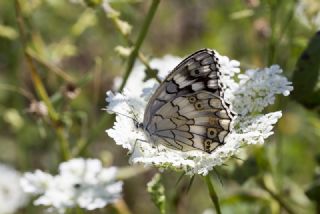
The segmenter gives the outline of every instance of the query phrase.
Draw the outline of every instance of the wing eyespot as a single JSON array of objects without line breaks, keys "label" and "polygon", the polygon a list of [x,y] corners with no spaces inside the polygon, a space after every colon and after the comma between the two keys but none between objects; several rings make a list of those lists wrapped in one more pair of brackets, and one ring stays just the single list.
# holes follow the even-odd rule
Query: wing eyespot
[{"label": "wing eyespot", "polygon": [[210,138],[215,138],[217,135],[217,130],[213,128],[208,128],[207,131],[207,137]]},{"label": "wing eyespot", "polygon": [[206,139],[203,144],[205,145],[203,145],[205,152],[206,152],[210,153],[210,149],[211,145],[213,142],[212,140],[208,139]]},{"label": "wing eyespot", "polygon": [[190,75],[193,77],[198,77],[202,74],[201,73],[199,69],[195,69],[190,71]]},{"label": "wing eyespot", "polygon": [[204,109],[204,107],[201,101],[199,101],[195,103],[194,106],[196,109],[196,110],[200,110]]},{"label": "wing eyespot", "polygon": [[197,99],[193,96],[189,96],[191,97],[188,97],[189,102],[191,103],[195,103]]}]

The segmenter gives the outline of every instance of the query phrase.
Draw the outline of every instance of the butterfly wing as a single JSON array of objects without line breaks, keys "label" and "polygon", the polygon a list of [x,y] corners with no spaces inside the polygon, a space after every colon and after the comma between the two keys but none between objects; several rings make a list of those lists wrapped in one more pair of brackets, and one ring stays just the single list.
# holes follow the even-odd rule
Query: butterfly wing
[{"label": "butterfly wing", "polygon": [[172,148],[184,151],[195,149],[199,149],[210,153],[218,146],[224,143],[224,139],[230,131],[230,125],[234,115],[230,110],[230,105],[223,100],[222,84],[219,78],[220,74],[218,60],[213,50],[203,49],[191,55],[181,62],[164,80],[151,98],[145,111],[143,124],[144,128],[154,143],[160,143]]}]

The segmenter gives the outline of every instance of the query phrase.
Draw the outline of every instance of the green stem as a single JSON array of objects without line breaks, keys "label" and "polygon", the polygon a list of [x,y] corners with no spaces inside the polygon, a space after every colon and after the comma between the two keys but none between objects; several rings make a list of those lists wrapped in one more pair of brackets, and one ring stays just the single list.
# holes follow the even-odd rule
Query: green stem
[{"label": "green stem", "polygon": [[27,54],[26,49],[27,39],[25,35],[24,25],[23,18],[21,12],[21,6],[19,0],[15,0],[15,7],[16,17],[18,25],[20,36],[21,41],[23,46],[23,50],[29,69],[30,69],[31,77],[33,83],[36,91],[41,100],[44,102],[48,110],[48,114],[51,121],[58,137],[59,139],[62,158],[64,160],[66,160],[70,158],[69,152],[67,139],[66,139],[61,126],[61,122],[58,114],[55,110],[51,102],[47,92],[41,79],[39,75],[33,60],[29,54]]},{"label": "green stem", "polygon": [[282,30],[279,35],[278,40],[280,42],[288,29],[293,18],[295,13],[295,8],[297,1],[298,0],[294,0],[294,2],[293,2],[288,15],[286,20],[283,25]]},{"label": "green stem", "polygon": [[75,213],[78,214],[84,214],[84,213],[83,209],[77,206],[75,209]]},{"label": "green stem", "polygon": [[[119,26],[117,21],[119,17],[117,16],[112,16],[110,17],[115,25],[117,30],[119,30],[119,31],[122,35],[126,41],[127,43],[130,47],[133,46],[133,42],[129,37],[129,35],[124,33]],[[152,73],[153,70],[150,65],[145,55],[140,51],[138,53],[138,57],[139,59],[146,68],[148,72]],[[160,83],[161,81],[156,75],[155,79]]]},{"label": "green stem", "polygon": [[136,42],[134,48],[129,57],[127,66],[126,71],[123,78],[123,81],[120,87],[120,91],[122,91],[132,70],[134,63],[137,57],[141,46],[144,40],[150,26],[152,20],[154,16],[158,6],[160,2],[160,0],[153,0],[147,15],[143,24],[140,32]]},{"label": "green stem", "polygon": [[213,203],[217,214],[221,214],[220,204],[219,203],[219,199],[217,194],[215,190],[211,180],[210,175],[207,175],[204,177],[207,185],[210,197]]},{"label": "green stem", "polygon": [[73,84],[76,82],[74,78],[64,71],[58,67],[54,65],[47,62],[38,55],[33,51],[31,49],[27,49],[26,52],[26,54],[30,56],[33,59],[45,67],[50,71],[51,71],[64,80]]},{"label": "green stem", "polygon": [[64,162],[65,161],[71,158],[71,156],[68,142],[65,136],[63,128],[61,126],[54,128],[56,129],[56,133],[59,139],[60,148],[61,158]]},{"label": "green stem", "polygon": [[7,84],[0,84],[0,90],[5,90],[15,92],[23,96],[29,100],[30,101],[35,100],[34,96],[33,95],[33,94],[26,90],[22,88],[20,88]]},{"label": "green stem", "polygon": [[276,200],[283,209],[286,210],[287,213],[291,214],[295,214],[295,213],[291,207],[283,200],[283,197],[282,197],[276,193],[271,190],[265,183],[263,179],[258,179],[258,182],[257,182],[260,186],[263,189],[270,194],[271,197]]},{"label": "green stem", "polygon": [[77,156],[81,155],[85,152],[88,147],[101,132],[108,127],[110,127],[114,121],[114,115],[108,114],[104,113],[106,114],[103,114],[101,119],[98,122],[98,123],[89,134],[88,138],[83,142],[77,144],[73,152],[73,156]]},{"label": "green stem", "polygon": [[117,213],[122,214],[132,214],[132,213],[126,203],[123,199],[118,200],[116,203],[113,204],[114,207],[117,211]]},{"label": "green stem", "polygon": [[275,56],[276,47],[275,34],[275,25],[277,12],[277,8],[276,4],[269,2],[270,10],[270,22],[271,34],[269,43],[268,54],[268,65],[273,64]]}]

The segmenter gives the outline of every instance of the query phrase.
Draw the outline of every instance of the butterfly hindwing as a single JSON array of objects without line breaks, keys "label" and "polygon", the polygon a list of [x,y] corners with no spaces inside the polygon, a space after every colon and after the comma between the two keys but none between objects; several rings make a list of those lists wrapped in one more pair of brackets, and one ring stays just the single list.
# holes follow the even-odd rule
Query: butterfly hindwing
[{"label": "butterfly hindwing", "polygon": [[210,92],[204,91],[200,91],[189,95],[180,96],[175,98],[171,101],[164,105],[156,112],[147,129],[152,139],[156,143],[169,144],[176,149],[184,151],[199,149],[209,153],[213,151],[218,146],[224,143],[224,139],[230,131],[231,127],[232,115],[228,111],[226,103],[219,97]]},{"label": "butterfly hindwing", "polygon": [[229,104],[223,100],[223,89],[222,84],[219,78],[220,74],[218,60],[213,50],[203,49],[191,55],[181,62],[165,79],[153,95],[150,100],[145,111],[143,126],[146,131],[154,143],[160,143],[171,148],[183,151],[198,149],[210,153],[217,147],[223,144],[225,138],[231,129],[231,123],[234,115],[230,110]]}]

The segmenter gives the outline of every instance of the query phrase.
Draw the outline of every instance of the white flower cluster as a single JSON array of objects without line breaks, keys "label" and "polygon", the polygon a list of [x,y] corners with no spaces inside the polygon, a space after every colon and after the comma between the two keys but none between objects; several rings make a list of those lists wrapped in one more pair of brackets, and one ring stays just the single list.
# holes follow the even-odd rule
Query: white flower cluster
[{"label": "white flower cluster", "polygon": [[297,3],[295,13],[297,19],[305,26],[309,28],[313,28],[316,30],[320,30],[320,5],[319,1],[315,0],[299,0]]},{"label": "white flower cluster", "polygon": [[105,207],[108,203],[113,203],[121,197],[122,187],[122,181],[116,181],[117,167],[104,168],[99,160],[95,159],[87,159],[77,158],[61,163],[59,167],[59,174],[54,176],[40,170],[37,170],[33,173],[25,173],[20,183],[25,192],[35,196],[40,196],[34,201],[34,205],[42,205],[49,206],[51,210],[55,210],[63,214],[67,208],[72,208],[77,206],[88,210],[92,210]]},{"label": "white flower cluster", "polygon": [[[148,100],[159,84],[152,80],[143,83],[144,73],[144,69],[142,65],[138,63],[136,64],[123,93],[117,93],[107,92],[107,99],[108,104],[107,109],[111,113],[117,112],[116,121],[113,127],[107,131],[108,135],[114,139],[117,144],[129,150],[131,154],[130,161],[132,164],[139,163],[148,166],[152,165],[161,168],[171,168],[175,170],[182,170],[189,174],[197,174],[206,175],[215,166],[223,164],[226,160],[237,152],[240,146],[247,144],[262,144],[266,138],[273,134],[272,130],[273,126],[281,116],[281,111],[269,113],[264,115],[260,113],[265,107],[273,103],[277,94],[289,95],[293,88],[288,80],[280,74],[282,71],[279,66],[274,65],[269,68],[249,70],[242,74],[240,73],[239,62],[220,55],[216,51],[221,67],[221,79],[224,84],[224,98],[231,103],[235,112],[239,114],[234,123],[234,127],[231,133],[225,139],[226,143],[215,150],[210,154],[197,150],[185,152],[170,149],[161,145],[154,146],[152,142],[147,142],[144,131],[135,127],[133,118],[138,121],[142,121],[145,108]],[[152,68],[159,70],[160,78],[168,74],[181,60],[181,58],[166,56],[161,59],[155,59],[151,61]]]},{"label": "white flower cluster", "polygon": [[[233,104],[233,110],[239,114],[244,115],[255,112],[260,112],[266,107],[274,103],[276,94],[282,94],[287,97],[293,89],[290,82],[288,82],[287,78],[281,75],[282,69],[278,65],[274,65],[269,68],[251,70],[247,70],[244,74],[237,75],[239,81],[234,81],[236,80],[230,78],[228,81],[230,87],[226,89],[225,95],[225,99]],[[228,79],[230,77],[225,75]]]},{"label": "white flower cluster", "polygon": [[6,165],[2,164],[0,164],[0,213],[3,214],[9,214],[14,213],[20,208],[24,206],[28,200],[28,199],[27,195],[23,192],[19,184],[19,181],[21,176],[19,172],[18,172],[14,169]]}]

